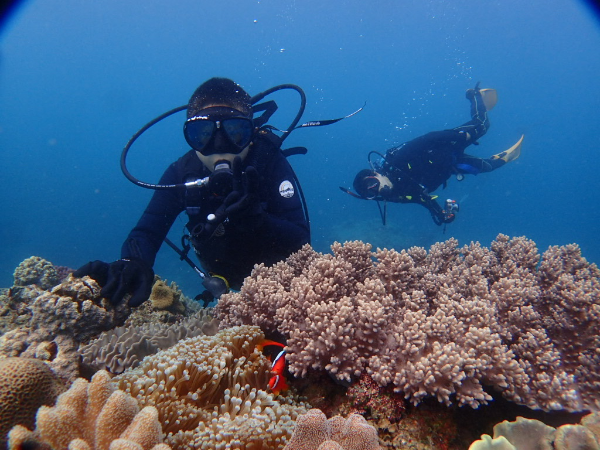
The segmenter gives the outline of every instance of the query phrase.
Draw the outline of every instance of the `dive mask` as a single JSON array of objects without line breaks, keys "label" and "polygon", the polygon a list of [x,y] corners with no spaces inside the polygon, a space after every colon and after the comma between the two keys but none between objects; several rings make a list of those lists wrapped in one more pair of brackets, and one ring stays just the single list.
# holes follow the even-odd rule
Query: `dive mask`
[{"label": "dive mask", "polygon": [[379,179],[375,176],[368,176],[363,179],[363,197],[368,200],[376,199],[379,195],[380,183]]},{"label": "dive mask", "polygon": [[231,108],[221,107],[208,108],[198,115],[190,118],[184,123],[184,136],[188,144],[195,150],[204,155],[211,155],[217,153],[223,153],[222,149],[218,149],[213,145],[217,133],[221,133],[231,145],[231,153],[238,154],[251,143],[254,133],[254,126],[253,121],[241,112]]}]

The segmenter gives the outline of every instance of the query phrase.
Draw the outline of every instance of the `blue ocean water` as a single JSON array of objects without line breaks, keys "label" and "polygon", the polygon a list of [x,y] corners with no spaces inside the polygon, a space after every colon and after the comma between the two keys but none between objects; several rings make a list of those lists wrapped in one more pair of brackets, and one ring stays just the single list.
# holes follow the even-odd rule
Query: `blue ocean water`
[{"label": "blue ocean water", "polygon": [[[286,141],[287,146],[304,145],[310,153],[290,158],[304,188],[312,220],[313,244],[318,251],[328,251],[331,242],[360,239],[380,247],[401,249],[415,245],[426,246],[455,236],[463,244],[476,240],[487,246],[498,233],[533,238],[543,252],[549,245],[579,244],[588,260],[599,263],[600,124],[597,118],[600,93],[600,23],[586,4],[575,0],[432,0],[318,1],[312,0],[130,1],[33,0],[23,3],[0,33],[0,133],[2,180],[0,199],[0,287],[10,287],[14,268],[31,254],[41,256],[56,264],[75,268],[92,259],[116,260],[125,237],[139,217],[152,193],[127,182],[118,165],[124,143],[144,124],[168,109],[185,104],[196,87],[211,76],[232,77],[253,95],[280,83],[295,83],[305,90],[308,100],[304,120],[338,118],[367,104],[360,114],[327,127],[298,130]],[[460,200],[458,219],[444,230],[434,225],[426,209],[413,205],[389,205],[387,227],[382,225],[375,203],[357,200],[339,191],[338,186],[351,186],[355,172],[367,166],[367,152],[384,150],[427,132],[456,126],[470,119],[464,91],[479,82],[498,91],[499,103],[490,114],[492,126],[480,145],[467,151],[483,158],[508,148],[525,134],[521,158],[496,172],[451,181],[439,197]],[[139,178],[154,183],[169,163],[187,150],[181,131],[183,114],[159,123],[131,149],[130,170]],[[199,292],[198,276],[164,245],[154,268],[162,276],[179,283],[190,297]],[[284,128],[292,118],[299,99],[291,92],[276,96],[280,108],[272,124]],[[183,216],[173,227],[170,237],[178,243],[185,220]]]}]

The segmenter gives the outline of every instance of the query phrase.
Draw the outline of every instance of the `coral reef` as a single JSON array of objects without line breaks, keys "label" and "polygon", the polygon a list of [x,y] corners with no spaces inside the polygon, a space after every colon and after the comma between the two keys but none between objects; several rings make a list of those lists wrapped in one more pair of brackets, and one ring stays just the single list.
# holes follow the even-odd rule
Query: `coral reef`
[{"label": "coral reef", "polygon": [[[328,417],[340,415],[345,417],[352,414],[360,414],[376,429],[380,446],[386,449],[419,450],[463,450],[480,435],[499,421],[511,415],[489,413],[491,409],[496,409],[499,403],[492,403],[476,410],[469,408],[449,408],[431,399],[421,403],[416,407],[408,403],[401,393],[394,393],[392,384],[383,388],[377,384],[366,374],[348,388],[343,387],[324,371],[310,371],[306,377],[290,380],[293,389],[297,394],[314,408],[320,409]],[[471,419],[476,416],[483,418],[479,422]],[[501,399],[504,404],[509,403]]]},{"label": "coral reef", "polygon": [[30,302],[44,291],[34,285],[30,286],[14,286],[9,289],[3,289],[0,295],[0,335],[23,326],[27,326],[31,319],[32,313],[28,306]]},{"label": "coral reef", "polygon": [[587,450],[600,450],[600,413],[591,413],[581,419],[581,424],[567,424],[554,428],[536,420],[519,417],[513,422],[505,421],[495,425],[493,431],[494,437],[482,434],[481,439],[472,443],[468,450],[554,450],[572,450],[576,449]]},{"label": "coral reef", "polygon": [[137,368],[127,370],[113,379],[121,389],[136,398],[140,406],[156,406],[166,437],[164,441],[177,450],[202,448],[279,449],[283,447],[291,435],[296,417],[307,410],[303,404],[293,402],[292,396],[278,396],[276,400],[273,395],[265,391],[270,375],[270,361],[255,347],[265,337],[258,327],[242,326],[223,330],[214,336],[199,336],[186,339],[167,349],[145,358]]},{"label": "coral reef", "polygon": [[[186,317],[188,317],[205,310],[198,301],[193,300],[185,296],[175,282],[170,282],[167,287],[173,292],[175,301],[174,305],[166,309],[158,309],[154,307],[152,301],[148,301],[133,309],[131,313],[124,324],[125,327],[142,326],[148,323],[155,323],[174,324]],[[155,276],[156,281],[161,280],[159,276]],[[167,285],[165,280],[165,287]]]},{"label": "coral reef", "polygon": [[163,436],[156,409],[152,407],[146,407],[140,411],[135,400],[121,391],[116,389],[107,372],[99,371],[89,383],[84,379],[80,378],[73,383],[69,390],[59,396],[56,405],[52,407],[43,406],[39,409],[36,420],[36,429],[32,432],[22,426],[14,427],[9,434],[9,450],[43,448],[49,445],[54,450],[80,449],[95,450],[121,449],[156,450],[167,450],[171,448],[162,443]]},{"label": "coral reef", "polygon": [[347,391],[346,395],[352,407],[351,412],[363,415],[367,415],[375,421],[383,419],[392,423],[396,423],[405,415],[406,405],[402,395],[394,392],[390,385],[383,387],[374,382],[367,373],[363,373],[358,381],[352,384]]},{"label": "coral reef", "polygon": [[66,389],[49,367],[43,362],[37,359],[9,357],[0,360],[0,448],[6,448],[6,435],[13,426],[19,424],[29,427],[33,427],[35,420],[35,415],[39,407],[43,405],[53,405],[58,395]]},{"label": "coral reef", "polygon": [[283,450],[324,450],[328,449],[335,450],[380,450],[376,429],[369,425],[360,414],[351,414],[347,419],[337,416],[327,419],[324,413],[318,409],[312,409],[298,417],[293,435]]},{"label": "coral reef", "polygon": [[210,314],[211,310],[202,310],[191,316],[173,324],[157,323],[146,323],[139,326],[119,327],[102,333],[95,339],[84,345],[80,346],[79,352],[82,356],[82,364],[91,367],[93,371],[105,369],[114,374],[119,374],[129,368],[135,368],[144,357],[175,345],[180,340],[200,335],[207,335],[211,336],[216,334],[218,324]]},{"label": "coral reef", "polygon": [[54,266],[55,269],[58,277],[59,281],[60,282],[64,281],[70,274],[74,272],[74,269],[71,268],[66,266]]},{"label": "coral reef", "polygon": [[600,354],[596,350],[600,345],[600,270],[584,259],[576,245],[551,247],[540,256],[534,242],[523,237],[513,238],[500,234],[488,249],[475,242],[460,248],[455,239],[433,245],[429,251],[416,247],[400,252],[385,249],[372,252],[370,245],[358,241],[332,245],[332,254],[320,254],[306,246],[283,262],[267,267],[259,264],[245,281],[240,292],[222,295],[216,309],[222,327],[245,324],[259,325],[266,333],[283,333],[287,338],[289,370],[297,376],[305,376],[310,369],[324,369],[340,380],[353,381],[366,371],[380,386],[391,384],[415,404],[432,395],[445,404],[456,403],[475,407],[492,399],[482,386],[492,386],[510,400],[533,408],[576,411],[600,408]]},{"label": "coral reef", "polygon": [[185,306],[180,300],[182,293],[173,281],[169,286],[164,281],[157,277],[155,277],[156,279],[149,298],[153,308],[161,310],[170,310],[175,313],[181,313],[185,312]]},{"label": "coral reef", "polygon": [[54,266],[43,258],[33,256],[21,262],[14,272],[14,285],[9,289],[0,289],[0,334],[7,332],[28,324],[31,318],[31,312],[28,307],[30,302],[45,291],[50,289],[63,281],[73,270],[63,266]]},{"label": "coral reef", "polygon": [[21,326],[5,333],[0,339],[0,356],[19,356],[43,359],[63,380],[71,382],[79,376],[79,363],[80,357],[77,351],[80,342],[84,342],[103,331],[113,328],[123,323],[131,310],[124,304],[114,306],[107,300],[100,297],[100,288],[94,280],[88,277],[80,278],[69,276],[65,281],[47,291],[31,290],[18,290],[20,302],[8,302],[20,310],[19,317],[30,319]]},{"label": "coral reef", "polygon": [[22,286],[35,285],[44,290],[52,288],[60,282],[60,278],[58,273],[54,266],[49,261],[37,256],[33,256],[26,259],[17,266],[14,273],[14,286]]}]

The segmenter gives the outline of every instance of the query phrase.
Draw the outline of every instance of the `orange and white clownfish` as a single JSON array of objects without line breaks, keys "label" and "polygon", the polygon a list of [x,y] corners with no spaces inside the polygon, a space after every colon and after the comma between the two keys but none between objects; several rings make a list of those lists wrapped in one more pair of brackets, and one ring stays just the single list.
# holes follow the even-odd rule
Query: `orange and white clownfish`
[{"label": "orange and white clownfish", "polygon": [[272,362],[271,369],[272,376],[268,383],[268,387],[274,395],[278,395],[282,391],[289,389],[284,373],[285,369],[285,345],[271,340],[264,339],[255,347],[262,352],[265,346],[277,346],[282,348],[282,350],[278,352]]}]

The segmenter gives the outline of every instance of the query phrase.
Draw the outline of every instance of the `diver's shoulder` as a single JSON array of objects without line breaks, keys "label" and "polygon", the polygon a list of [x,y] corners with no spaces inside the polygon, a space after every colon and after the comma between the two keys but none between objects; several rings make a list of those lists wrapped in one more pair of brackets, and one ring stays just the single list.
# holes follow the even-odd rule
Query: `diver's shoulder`
[{"label": "diver's shoulder", "polygon": [[279,149],[282,144],[282,139],[278,135],[274,133],[270,130],[264,128],[257,131],[256,135],[253,141],[255,146],[269,148],[274,148]]}]

